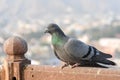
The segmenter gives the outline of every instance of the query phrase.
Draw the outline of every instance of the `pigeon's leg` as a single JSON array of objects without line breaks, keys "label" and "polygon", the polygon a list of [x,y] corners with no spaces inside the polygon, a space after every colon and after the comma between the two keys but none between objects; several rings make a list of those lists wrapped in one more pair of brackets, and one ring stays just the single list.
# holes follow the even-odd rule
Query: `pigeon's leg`
[{"label": "pigeon's leg", "polygon": [[80,66],[80,63],[76,63],[73,65],[71,65],[71,68],[74,68]]},{"label": "pigeon's leg", "polygon": [[65,67],[69,66],[69,63],[68,62],[64,64],[61,68],[62,69]]}]

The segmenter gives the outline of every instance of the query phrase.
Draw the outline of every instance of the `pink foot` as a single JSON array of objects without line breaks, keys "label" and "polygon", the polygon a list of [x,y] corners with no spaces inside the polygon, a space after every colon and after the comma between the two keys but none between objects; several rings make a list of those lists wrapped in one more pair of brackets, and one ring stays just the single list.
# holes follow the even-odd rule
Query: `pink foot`
[{"label": "pink foot", "polygon": [[73,65],[70,67],[73,68],[80,66],[80,63],[77,63]]},{"label": "pink foot", "polygon": [[68,64],[70,63],[65,63],[61,68],[62,69],[70,65]]}]

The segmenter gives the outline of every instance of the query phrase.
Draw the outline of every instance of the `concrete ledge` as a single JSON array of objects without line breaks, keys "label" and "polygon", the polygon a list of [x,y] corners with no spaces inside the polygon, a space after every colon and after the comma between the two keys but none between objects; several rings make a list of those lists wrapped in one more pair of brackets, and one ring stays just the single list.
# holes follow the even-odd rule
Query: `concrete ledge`
[{"label": "concrete ledge", "polygon": [[70,67],[62,69],[59,68],[61,67],[46,66],[42,66],[28,65],[24,70],[24,79],[27,80],[120,80],[120,69],[116,69],[114,68],[115,69],[111,68],[113,69],[97,68],[83,67],[79,67],[71,69]]}]

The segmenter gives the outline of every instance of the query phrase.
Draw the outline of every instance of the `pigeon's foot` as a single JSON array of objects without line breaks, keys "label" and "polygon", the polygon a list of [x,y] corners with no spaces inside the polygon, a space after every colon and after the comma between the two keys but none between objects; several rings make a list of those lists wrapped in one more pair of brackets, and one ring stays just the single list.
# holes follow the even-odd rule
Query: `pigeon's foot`
[{"label": "pigeon's foot", "polygon": [[68,64],[70,63],[65,63],[61,68],[62,69],[70,65]]},{"label": "pigeon's foot", "polygon": [[71,65],[71,68],[74,68],[80,66],[80,63],[76,63],[73,65]]}]

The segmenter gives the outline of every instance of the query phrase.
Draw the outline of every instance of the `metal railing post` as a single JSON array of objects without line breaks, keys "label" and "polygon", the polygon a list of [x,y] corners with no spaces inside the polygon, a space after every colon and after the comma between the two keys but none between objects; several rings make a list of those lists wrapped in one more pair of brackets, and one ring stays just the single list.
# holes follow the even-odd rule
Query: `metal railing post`
[{"label": "metal railing post", "polygon": [[31,61],[26,58],[25,57],[24,55],[27,51],[27,45],[26,41],[19,37],[15,36],[13,37],[11,37],[5,41],[4,46],[4,50],[7,55],[7,56],[4,62],[3,67],[5,71],[5,80],[23,80],[24,68],[26,65],[31,63]]}]

